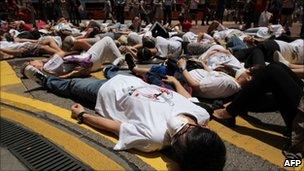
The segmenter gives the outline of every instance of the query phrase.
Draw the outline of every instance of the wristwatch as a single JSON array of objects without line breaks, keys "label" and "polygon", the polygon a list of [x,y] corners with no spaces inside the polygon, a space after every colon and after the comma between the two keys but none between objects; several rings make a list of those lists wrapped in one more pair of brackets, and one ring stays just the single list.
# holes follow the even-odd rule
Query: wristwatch
[{"label": "wristwatch", "polygon": [[79,113],[77,117],[78,123],[78,124],[82,124],[83,122],[83,115],[87,112],[84,111],[80,113]]},{"label": "wristwatch", "polygon": [[186,69],[185,65],[184,67],[180,67],[180,69],[182,72],[186,70]]}]

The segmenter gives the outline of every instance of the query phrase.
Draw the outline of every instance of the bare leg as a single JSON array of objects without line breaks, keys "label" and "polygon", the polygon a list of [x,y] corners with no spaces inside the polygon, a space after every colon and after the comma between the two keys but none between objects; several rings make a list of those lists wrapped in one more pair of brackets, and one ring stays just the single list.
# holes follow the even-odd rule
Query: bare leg
[{"label": "bare leg", "polygon": [[40,43],[43,45],[47,45],[59,52],[62,51],[62,50],[53,39],[49,38],[44,40]]},{"label": "bare leg", "polygon": [[40,49],[44,51],[44,52],[52,55],[55,54],[60,54],[61,57],[61,54],[64,54],[64,51],[61,50],[59,51],[47,45],[43,45],[39,47],[41,48]]},{"label": "bare leg", "polygon": [[88,51],[91,47],[91,45],[84,39],[80,39],[82,40],[76,40],[74,43],[74,48],[73,46],[74,50],[83,50]]}]

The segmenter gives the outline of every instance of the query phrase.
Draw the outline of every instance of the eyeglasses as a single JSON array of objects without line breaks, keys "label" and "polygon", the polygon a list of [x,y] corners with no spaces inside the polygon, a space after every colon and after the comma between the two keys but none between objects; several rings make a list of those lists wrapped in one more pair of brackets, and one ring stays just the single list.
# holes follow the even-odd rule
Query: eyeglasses
[{"label": "eyeglasses", "polygon": [[201,127],[200,125],[196,125],[187,123],[182,129],[173,136],[171,142],[171,146],[173,146],[178,140],[179,142],[180,137],[190,130],[192,130],[189,128],[197,127]]}]

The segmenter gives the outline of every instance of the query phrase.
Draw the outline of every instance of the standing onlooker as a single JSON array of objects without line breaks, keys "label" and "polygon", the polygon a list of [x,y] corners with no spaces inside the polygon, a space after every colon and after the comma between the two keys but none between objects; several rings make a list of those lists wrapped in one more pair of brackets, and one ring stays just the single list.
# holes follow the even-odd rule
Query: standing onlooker
[{"label": "standing onlooker", "polygon": [[40,18],[46,22],[53,20],[53,4],[54,4],[53,0],[42,0],[42,18]]},{"label": "standing onlooker", "polygon": [[197,24],[197,17],[196,17],[198,6],[199,0],[190,0],[189,9],[189,13],[191,20],[195,20],[196,26]]},{"label": "standing onlooker", "polygon": [[173,0],[164,0],[164,4],[163,2],[164,8],[164,14],[163,23],[164,25],[168,23],[170,25],[171,25],[172,15],[172,10]]},{"label": "standing onlooker", "polygon": [[292,16],[292,15],[295,9],[295,0],[284,0],[283,2],[281,15],[281,19],[280,23],[284,28],[286,32],[286,34],[290,36],[290,27],[292,27],[292,21],[293,23]]},{"label": "standing onlooker", "polygon": [[278,24],[279,22],[280,17],[282,8],[282,0],[271,0],[268,11],[272,13],[273,15],[271,21],[272,24]]},{"label": "standing onlooker", "polygon": [[69,0],[70,11],[69,15],[71,22],[75,25],[79,25],[80,22],[81,24],[81,19],[79,9],[80,5],[81,7],[81,2],[78,0]]},{"label": "standing onlooker", "polygon": [[139,0],[129,0],[125,2],[127,3],[127,5],[129,8],[129,17],[133,18],[138,15],[139,11]]},{"label": "standing onlooker", "polygon": [[252,15],[254,12],[255,3],[254,0],[251,0],[245,4],[244,19],[245,24],[245,28],[242,29],[246,29],[251,28],[251,25],[254,19],[253,20],[253,15]]},{"label": "standing onlooker", "polygon": [[107,19],[110,18],[113,24],[114,22],[115,24],[115,21],[113,17],[113,12],[111,11],[113,11],[111,2],[110,0],[106,0],[105,2],[104,9],[105,13],[105,17],[103,23],[106,23]]},{"label": "standing onlooker", "polygon": [[223,21],[223,17],[225,9],[226,1],[227,0],[219,0],[217,6],[217,12],[216,13],[217,19],[221,24]]},{"label": "standing onlooker", "polygon": [[241,25],[243,24],[244,10],[245,3],[243,1],[239,0],[237,0],[236,6],[237,6],[236,8],[234,21],[235,21],[236,24],[238,24],[238,21]]},{"label": "standing onlooker", "polygon": [[[304,39],[304,15],[302,12],[302,19],[301,20],[302,24],[301,28],[300,37]],[[304,2],[303,1],[299,2],[301,3],[302,9],[304,12]]]},{"label": "standing onlooker", "polygon": [[69,19],[69,5],[67,0],[61,0],[61,13],[63,18],[68,19]]},{"label": "standing onlooker", "polygon": [[36,26],[35,16],[36,12],[34,8],[31,0],[28,0],[24,3],[27,3],[25,5],[26,9],[30,11],[31,18],[30,21],[35,28]]},{"label": "standing onlooker", "polygon": [[56,21],[62,17],[61,6],[61,1],[59,0],[54,0],[54,17],[55,21]]},{"label": "standing onlooker", "polygon": [[162,3],[163,5],[162,1],[163,2],[162,0],[155,0],[153,1],[154,7],[154,12],[153,10],[154,16],[154,21],[156,21],[160,23],[161,23],[161,22],[163,15],[163,11],[162,7],[163,9]]},{"label": "standing onlooker", "polygon": [[117,22],[118,22],[122,24],[124,24],[124,19],[125,21],[124,16],[125,0],[117,0],[115,1],[116,3],[116,18]]},{"label": "standing onlooker", "polygon": [[209,18],[209,0],[201,0],[200,6],[202,6],[198,8],[201,9],[202,13],[203,11],[202,21],[201,25],[205,25],[205,20],[207,25],[208,25],[208,19],[206,18]]},{"label": "standing onlooker", "polygon": [[145,21],[145,23],[147,26],[150,22],[148,18],[148,12],[146,10],[146,5],[144,0],[142,0],[140,1],[139,10],[139,15],[141,20]]},{"label": "standing onlooker", "polygon": [[146,8],[146,14],[148,23],[147,24],[153,23],[153,19],[154,15],[153,17],[153,11],[152,13],[153,9],[151,3],[146,3],[145,10]]},{"label": "standing onlooker", "polygon": [[267,6],[266,8],[267,4],[267,1],[263,0],[255,0],[255,9],[253,14],[254,18],[253,20],[254,26],[254,27],[258,27],[259,25],[259,19],[262,12],[266,10]]},{"label": "standing onlooker", "polygon": [[[4,21],[7,20],[8,20],[9,14],[9,13],[8,9],[9,11],[8,4],[7,0],[5,1],[1,1],[0,4],[0,19]],[[1,31],[0,33],[1,35]]]}]

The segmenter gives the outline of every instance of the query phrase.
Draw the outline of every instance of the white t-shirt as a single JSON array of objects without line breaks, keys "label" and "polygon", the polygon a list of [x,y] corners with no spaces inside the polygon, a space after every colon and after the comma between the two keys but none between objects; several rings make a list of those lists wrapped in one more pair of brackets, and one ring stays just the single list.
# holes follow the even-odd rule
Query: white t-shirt
[{"label": "white t-shirt", "polygon": [[192,32],[186,32],[182,37],[183,41],[185,42],[192,43],[196,43],[198,38],[198,35]]},{"label": "white t-shirt", "polygon": [[217,98],[223,98],[228,97],[234,94],[240,90],[241,88],[237,82],[230,76],[222,72],[217,72],[215,71],[209,72],[202,69],[196,69],[189,72],[192,77],[199,82],[199,91],[195,91],[195,93],[198,97],[214,99]]},{"label": "white t-shirt", "polygon": [[171,54],[174,57],[176,57],[181,54],[182,50],[182,43],[181,45],[182,39],[178,37],[173,37],[169,39],[168,40],[160,36],[158,36],[157,38],[156,36],[155,46],[157,49],[157,55],[164,58]]},{"label": "white t-shirt", "polygon": [[77,28],[72,28],[72,24],[70,23],[60,23],[56,25],[52,28],[57,31],[63,30],[67,30],[72,32],[72,34],[80,34],[80,30],[76,29]]},{"label": "white t-shirt", "polygon": [[214,39],[219,40],[225,40],[225,38],[230,37],[233,35],[240,36],[244,35],[244,33],[239,30],[235,29],[224,29],[226,30],[219,31],[215,31],[214,35],[213,36]]},{"label": "white t-shirt", "polygon": [[122,122],[119,134],[119,140],[113,149],[118,150],[122,150],[134,148],[143,151],[148,152],[162,149],[170,144],[170,139],[167,132],[167,121],[173,117],[182,114],[187,114],[195,117],[198,123],[201,124],[207,122],[209,118],[209,115],[206,110],[196,105],[181,95],[173,91],[157,86],[148,84],[139,78],[133,76],[117,75],[100,87],[98,94],[95,110],[104,117]]},{"label": "white t-shirt", "polygon": [[293,64],[298,64],[303,65],[304,63],[304,41],[303,39],[299,39],[294,41],[290,43],[288,43],[283,41],[277,40],[275,40],[278,45],[279,45],[280,49],[280,51],[283,57],[288,61]]},{"label": "white t-shirt", "polygon": [[[220,65],[224,65],[229,66],[233,69],[236,70],[243,68],[244,68],[243,64],[240,63],[237,58],[236,58],[231,54],[229,55],[225,53],[221,52],[216,52],[209,57],[207,61],[208,61],[207,65],[213,70],[220,66]],[[221,50],[225,50],[225,48],[219,45],[215,45],[211,47],[206,51],[206,52],[199,57],[199,60],[203,61],[207,56],[208,53],[210,53],[210,51]]]},{"label": "white t-shirt", "polygon": [[3,49],[9,49],[16,50],[21,48],[25,46],[25,45],[30,43],[31,42],[26,42],[20,43],[14,42],[4,41],[0,41],[0,48]]},{"label": "white t-shirt", "polygon": [[268,27],[262,27],[250,28],[244,31],[247,35],[257,36],[257,37],[266,39],[270,37],[272,36],[270,35],[275,35],[275,37],[279,37],[281,34],[285,32],[284,27],[283,29],[282,25],[278,24],[279,25],[271,25],[270,27],[272,31],[271,33]]},{"label": "white t-shirt", "polygon": [[208,34],[204,33],[204,35],[202,39],[201,39],[199,43],[204,45],[211,44],[215,42],[213,38],[213,37]]}]

